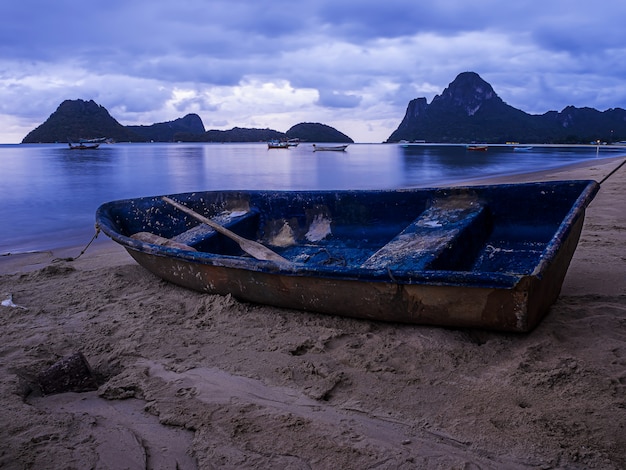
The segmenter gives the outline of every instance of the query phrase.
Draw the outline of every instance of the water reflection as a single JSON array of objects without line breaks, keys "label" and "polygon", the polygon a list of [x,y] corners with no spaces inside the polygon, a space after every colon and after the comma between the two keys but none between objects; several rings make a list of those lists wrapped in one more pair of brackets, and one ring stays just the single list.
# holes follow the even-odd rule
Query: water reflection
[{"label": "water reflection", "polygon": [[505,174],[513,174],[551,168],[579,161],[596,157],[596,149],[587,147],[574,148],[564,147],[536,147],[528,152],[515,152],[512,147],[504,146],[490,146],[487,152],[468,151],[464,146],[431,146],[426,145],[420,146],[400,147],[404,155],[404,165],[405,185],[410,186],[439,185],[459,181],[476,179]]}]

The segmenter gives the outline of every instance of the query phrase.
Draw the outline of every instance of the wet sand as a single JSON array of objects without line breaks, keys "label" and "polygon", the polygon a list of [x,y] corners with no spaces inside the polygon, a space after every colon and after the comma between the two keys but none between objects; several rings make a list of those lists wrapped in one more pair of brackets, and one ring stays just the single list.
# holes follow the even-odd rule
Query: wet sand
[{"label": "wet sand", "polygon": [[[0,257],[0,296],[3,301],[10,295],[16,307],[0,306],[0,468],[192,469],[197,468],[384,468],[543,468],[626,468],[626,168],[625,164],[607,179],[587,211],[583,233],[558,300],[542,323],[532,333],[520,335],[493,332],[378,323],[242,303],[230,297],[199,294],[161,281],[134,263],[124,250],[103,236],[75,261],[82,247]],[[35,385],[37,373],[78,350],[84,354],[100,384],[96,391],[42,396]],[[498,178],[498,182],[565,179],[603,179],[624,161],[623,157],[534,174]]]}]

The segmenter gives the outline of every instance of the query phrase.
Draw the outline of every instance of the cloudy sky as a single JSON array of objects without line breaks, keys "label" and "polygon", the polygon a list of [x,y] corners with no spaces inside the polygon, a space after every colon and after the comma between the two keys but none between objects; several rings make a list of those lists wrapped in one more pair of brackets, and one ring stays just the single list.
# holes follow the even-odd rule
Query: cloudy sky
[{"label": "cloudy sky", "polygon": [[197,112],[208,130],[238,127],[269,128],[284,132],[299,122],[321,122],[335,127],[359,142],[382,142],[397,128],[411,99],[425,96],[429,102],[463,71],[474,71],[490,84],[505,102],[534,115],[571,106],[605,109],[626,106],[626,0],[513,0],[440,0],[429,2],[413,0],[70,0],[6,0],[0,7],[0,143],[15,143],[48,118],[64,99],[93,99],[123,125],[153,124]]}]

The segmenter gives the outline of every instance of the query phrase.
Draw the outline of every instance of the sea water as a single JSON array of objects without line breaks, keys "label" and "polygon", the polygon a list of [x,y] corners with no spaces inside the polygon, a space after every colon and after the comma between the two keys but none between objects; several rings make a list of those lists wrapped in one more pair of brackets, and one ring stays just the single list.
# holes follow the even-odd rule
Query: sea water
[{"label": "sea water", "polygon": [[513,148],[490,146],[487,152],[468,152],[464,146],[436,145],[417,145],[408,147],[392,144],[351,144],[345,152],[314,152],[311,144],[305,143],[286,149],[268,149],[266,144],[157,143],[145,144],[102,144],[98,150],[71,150],[63,144],[0,145],[0,254],[56,248],[64,246],[84,246],[94,234],[94,216],[98,205],[111,200],[193,191],[232,189],[265,189],[280,190],[387,189],[440,186],[480,178],[546,169],[600,157],[617,155],[610,148],[582,147],[535,147],[529,152],[514,152]]}]

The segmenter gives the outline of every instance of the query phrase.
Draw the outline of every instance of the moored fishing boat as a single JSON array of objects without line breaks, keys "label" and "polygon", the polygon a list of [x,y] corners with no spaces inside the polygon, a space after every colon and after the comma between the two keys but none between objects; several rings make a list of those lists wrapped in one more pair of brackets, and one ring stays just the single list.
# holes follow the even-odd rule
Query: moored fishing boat
[{"label": "moored fishing boat", "polygon": [[595,181],[565,181],[553,182],[449,188],[373,191],[211,191],[114,201],[101,205],[96,214],[97,227],[125,248],[139,264],[164,279],[191,289],[216,294],[230,294],[244,301],[366,319],[434,325],[475,327],[522,332],[533,329],[557,298],[582,228],[585,209],[599,188]]},{"label": "moored fishing boat", "polygon": [[270,141],[266,144],[268,145],[268,149],[285,149],[289,148],[289,146],[288,142],[284,141]]},{"label": "moored fishing boat", "polygon": [[82,150],[89,149],[97,149],[102,143],[106,142],[106,138],[83,139],[81,138],[78,142],[74,142],[68,138],[68,144],[70,149],[78,149]]},{"label": "moored fishing boat", "polygon": [[100,143],[78,143],[68,142],[68,145],[70,149],[76,150],[76,149],[80,150],[95,149],[99,148]]},{"label": "moored fishing boat", "polygon": [[313,151],[335,151],[342,152],[346,150],[348,146],[348,145],[327,146],[322,146],[314,144],[312,144],[313,148]]}]

